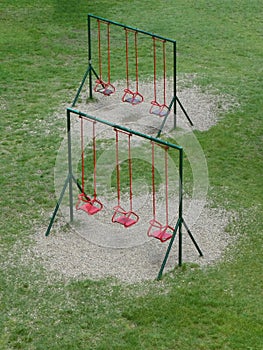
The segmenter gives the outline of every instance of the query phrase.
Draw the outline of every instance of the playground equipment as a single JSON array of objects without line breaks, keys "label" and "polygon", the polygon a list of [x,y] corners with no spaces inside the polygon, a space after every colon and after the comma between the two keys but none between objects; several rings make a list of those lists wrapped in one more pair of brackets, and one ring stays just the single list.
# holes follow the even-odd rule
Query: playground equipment
[{"label": "playground equipment", "polygon": [[[145,234],[168,244],[164,258],[158,274],[157,279],[161,279],[169,255],[178,231],[178,265],[182,266],[182,228],[184,227],[200,256],[204,256],[183,217],[183,151],[182,147],[160,139],[160,135],[169,115],[173,114],[175,129],[176,125],[176,105],[178,104],[191,125],[193,124],[177,95],[176,74],[176,41],[154,34],[89,14],[88,19],[88,66],[71,106],[67,112],[68,173],[52,215],[45,235],[49,235],[67,188],[69,192],[69,211],[70,223],[74,218],[74,209],[83,211],[91,216],[98,213],[104,208],[97,195],[97,158],[96,135],[96,122],[111,128],[115,132],[116,152],[115,156],[116,166],[117,204],[113,209],[113,214],[109,222],[118,223],[128,228],[138,223],[139,215],[133,210],[132,177],[132,156],[131,151],[132,147],[131,138],[135,136],[150,141],[152,156],[152,217],[149,221],[149,228]],[[153,56],[153,98],[149,103],[149,114],[161,117],[162,121],[156,137],[153,137],[90,115],[74,108],[75,107],[85,83],[88,77],[88,87],[89,98],[92,98],[94,93],[100,93],[108,98],[117,91],[111,80],[111,68],[116,66],[112,62],[112,28],[124,30],[118,33],[118,39],[121,43],[121,37],[125,32],[125,56],[123,60],[126,79],[126,88],[121,91],[122,95],[120,101],[130,104],[135,107],[141,103],[146,103],[145,98],[139,91],[139,37],[152,39],[150,52]],[[178,155],[179,183],[178,206],[178,217],[176,223],[169,223],[168,163],[168,152]],[[164,150],[165,188],[165,222],[158,217],[156,207],[155,150],[157,146]],[[129,203],[129,209],[125,208],[121,200],[121,179],[120,174],[119,139],[120,135],[127,137],[128,157]],[[80,119],[81,171],[81,184],[75,177],[73,173],[72,158],[71,133],[72,116]],[[88,122],[92,127],[92,154],[92,158],[93,186],[93,194],[86,193],[86,152],[84,138],[84,122]],[[173,88],[171,101],[167,101],[167,60],[168,44],[172,59],[173,73],[172,71]],[[97,35],[97,55],[93,53],[92,35],[95,31]],[[79,191],[76,207],[74,206],[73,185],[75,184]],[[158,86],[157,73],[162,68],[162,87]],[[131,85],[131,70],[132,66],[135,73],[135,89]],[[131,55],[130,36],[133,36],[134,41],[133,50]],[[156,52],[162,47],[161,54],[161,64]],[[135,60],[131,67],[131,58],[134,54]],[[118,66],[122,61],[122,55],[118,59]],[[95,21],[97,25],[94,29],[91,24]],[[162,97],[158,96],[161,89]],[[95,55],[95,65],[92,61]],[[94,85],[93,75],[96,79]]]},{"label": "playground equipment", "polygon": [[[184,226],[200,256],[204,255],[203,254],[194,238],[183,217],[183,149],[182,147],[128,128],[114,124],[108,121],[97,118],[75,109],[71,108],[67,108],[67,129],[68,151],[68,173],[64,184],[51,218],[47,229],[45,235],[49,236],[51,230],[63,198],[68,186],[69,192],[69,210],[70,222],[73,222],[74,212],[73,183],[77,186],[81,194],[79,198],[85,204],[77,204],[77,206],[91,215],[95,212],[98,212],[103,207],[94,203],[98,201],[96,191],[96,132],[95,127],[96,123],[101,123],[111,128],[115,132],[116,138],[117,191],[118,204],[114,209],[114,213],[111,221],[120,223],[126,228],[138,222],[139,216],[132,210],[132,176],[131,137],[136,136],[152,142],[152,176],[153,202],[153,218],[150,222],[150,227],[148,231],[148,236],[156,238],[163,242],[170,240],[161,266],[158,274],[157,279],[161,279],[165,266],[178,231],[178,265],[182,266],[182,227]],[[166,217],[166,222],[163,226],[156,218],[155,201],[154,147],[161,146],[165,152],[165,157]],[[175,225],[169,225],[168,220],[168,153],[169,149],[174,155],[177,151],[178,157],[179,178],[178,213],[178,218]],[[129,169],[130,191],[130,209],[127,211],[121,207],[120,196],[120,181],[118,171],[119,162],[118,153],[118,138],[120,133],[128,137],[128,155]],[[93,127],[93,141],[92,145],[93,153],[93,162],[94,166],[93,173],[93,180],[94,192],[92,197],[88,196],[84,190],[84,134],[83,121],[88,121]],[[71,125],[71,116],[80,118],[80,129],[82,169],[82,185],[77,181],[73,173],[72,164]]]},{"label": "playground equipment", "polygon": [[139,85],[138,68],[138,41],[137,36],[138,38],[138,33],[136,30],[134,33],[134,37],[135,57],[135,61],[136,81],[136,90],[134,91],[133,92],[130,88],[129,73],[129,39],[128,34],[129,30],[125,27],[126,48],[126,82],[127,86],[125,90],[124,89],[124,94],[121,101],[131,103],[132,105],[136,105],[144,101],[143,95],[139,93],[138,89]]},{"label": "playground equipment", "polygon": [[111,53],[110,46],[110,23],[108,22],[106,23],[107,27],[107,55],[108,71],[108,75],[107,73],[108,79],[106,83],[103,79],[102,66],[102,62],[101,41],[101,22],[98,18],[97,22],[98,24],[98,41],[99,71],[99,76],[96,81],[96,85],[94,89],[95,92],[99,92],[107,96],[108,96],[115,92],[115,87],[110,83],[111,77],[110,72],[111,68],[110,61],[110,51]]},{"label": "playground equipment", "polygon": [[162,41],[163,51],[163,103],[159,103],[157,100],[157,69],[156,64],[157,66],[156,49],[156,42],[157,38],[153,36],[152,41],[153,39],[153,50],[154,56],[153,54],[154,64],[154,100],[151,101],[151,104],[150,113],[153,114],[163,117],[167,116],[169,114],[171,107],[166,105],[166,40],[160,40]]},{"label": "playground equipment", "polygon": [[169,216],[168,212],[169,210],[168,187],[168,151],[169,147],[164,145],[165,159],[165,213],[166,221],[164,225],[157,221],[156,216],[156,200],[155,177],[155,156],[154,152],[155,144],[156,143],[152,142],[152,196],[153,218],[150,222],[150,226],[147,233],[149,237],[153,237],[160,240],[162,243],[172,238],[174,228],[169,225]]},{"label": "playground equipment", "polygon": [[[176,41],[158,35],[125,25],[97,16],[88,14],[88,66],[75,97],[72,103],[72,107],[75,107],[86,80],[88,77],[89,93],[89,98],[93,99],[93,92],[99,92],[108,97],[117,91],[111,82],[111,69],[113,45],[121,45],[123,35],[125,56],[118,55],[118,72],[120,71],[123,61],[123,71],[126,78],[126,87],[120,100],[135,106],[141,103],[149,102],[149,114],[162,117],[162,122],[157,133],[157,137],[159,137],[163,129],[169,115],[173,115],[174,128],[176,128],[176,108],[177,102],[190,124],[193,125],[192,121],[188,115],[177,95],[176,70]],[[145,101],[144,97],[139,91],[139,70],[140,64],[138,55],[139,45],[139,36],[143,39],[152,38],[152,44],[149,52],[144,51],[147,56],[152,55],[153,59],[153,97],[152,101]],[[172,55],[172,62],[169,61],[173,71],[170,74],[173,81],[173,89],[170,93],[172,97],[170,102],[167,101],[167,59],[168,43],[170,56]],[[135,57],[135,90],[131,86],[131,75],[130,71],[133,66],[133,63],[131,67],[131,60],[129,40],[132,35],[134,39],[133,53]],[[162,88],[158,86],[157,73],[162,68],[163,84]],[[161,53],[162,57],[162,64],[157,58],[157,52],[160,48],[159,41],[162,47]],[[118,32],[118,36],[112,38],[111,30],[112,26]],[[107,77],[105,80],[103,69],[103,65],[107,65]],[[97,49],[94,50],[93,41],[98,41]],[[97,30],[97,38],[94,39],[92,33]],[[102,36],[107,44],[102,48]],[[93,28],[93,21],[97,21],[97,27]],[[117,75],[118,80],[122,80],[125,77]],[[158,96],[161,89],[163,97]],[[96,79],[94,88],[93,75]],[[143,69],[141,65],[141,75],[143,75]],[[102,26],[108,28],[102,31]],[[112,63],[113,68],[116,62]],[[117,30],[124,29],[123,32]]]},{"label": "playground equipment", "polygon": [[116,169],[117,193],[118,205],[113,208],[114,212],[112,218],[112,222],[116,222],[122,224],[126,228],[131,226],[137,223],[140,217],[133,211],[132,200],[132,168],[131,147],[131,138],[132,134],[128,133],[128,147],[129,179],[129,195],[130,207],[128,211],[124,210],[121,206],[121,200],[120,195],[121,191],[120,176],[119,150],[119,132],[126,133],[115,128],[116,138]]},{"label": "playground equipment", "polygon": [[85,211],[88,215],[93,215],[102,210],[103,206],[102,202],[97,198],[96,181],[96,135],[95,126],[96,122],[92,120],[93,128],[92,146],[93,154],[93,185],[94,189],[93,196],[88,196],[85,192],[85,155],[84,138],[83,121],[83,117],[80,116],[81,130],[80,135],[81,133],[81,174],[82,172],[81,180],[82,178],[81,185],[81,192],[78,197],[78,201],[76,205],[76,209]]}]

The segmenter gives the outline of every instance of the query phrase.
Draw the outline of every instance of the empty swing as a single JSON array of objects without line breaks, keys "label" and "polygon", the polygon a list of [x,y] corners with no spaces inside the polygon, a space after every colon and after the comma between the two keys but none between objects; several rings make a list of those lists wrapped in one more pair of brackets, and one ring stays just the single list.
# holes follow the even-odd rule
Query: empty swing
[{"label": "empty swing", "polygon": [[107,26],[107,52],[108,72],[108,80],[107,82],[103,81],[102,74],[102,63],[101,42],[101,35],[100,20],[98,20],[98,49],[99,69],[99,76],[97,80],[96,81],[96,85],[94,89],[95,92],[98,92],[104,94],[105,96],[109,96],[113,93],[115,92],[115,87],[111,84],[110,79],[110,50],[110,24],[108,21]]},{"label": "empty swing", "polygon": [[92,140],[93,158],[93,172],[94,190],[93,195],[92,197],[87,195],[84,190],[85,186],[85,171],[84,144],[84,138],[83,119],[81,116],[81,149],[82,171],[82,176],[81,187],[82,191],[78,196],[78,201],[76,205],[76,209],[85,211],[87,214],[92,215],[96,214],[98,212],[103,208],[103,204],[99,201],[97,197],[96,184],[96,138],[95,123],[97,123],[93,121],[93,136]]},{"label": "empty swing", "polygon": [[116,133],[116,173],[117,191],[118,205],[113,208],[114,212],[112,218],[112,222],[122,224],[126,228],[127,228],[137,223],[140,217],[133,211],[132,204],[132,171],[131,150],[131,146],[130,141],[132,134],[121,131],[121,132],[128,135],[128,154],[129,184],[129,188],[130,196],[129,197],[130,207],[128,211],[124,210],[121,206],[121,202],[120,193],[121,190],[120,185],[120,174],[119,151],[119,136],[118,134],[120,131],[116,129],[114,129]]},{"label": "empty swing", "polygon": [[136,90],[134,91],[133,92],[130,88],[129,75],[129,41],[128,30],[129,29],[125,28],[126,44],[126,84],[127,86],[125,90],[124,88],[124,94],[122,98],[122,102],[127,102],[133,105],[136,105],[144,101],[143,95],[139,93],[138,88],[138,44],[137,39],[138,33],[136,30],[134,33],[134,40],[135,58],[135,62],[136,82]]},{"label": "empty swing", "polygon": [[157,38],[153,37],[153,50],[154,56],[153,54],[154,62],[154,99],[151,103],[150,114],[159,115],[157,116],[164,117],[169,114],[170,110],[166,103],[166,44],[165,40],[162,40],[163,46],[163,102],[162,104],[158,102],[157,101],[157,85],[156,81],[157,79],[156,60],[157,62],[156,55],[156,39]]},{"label": "empty swing", "polygon": [[170,226],[168,222],[169,220],[168,215],[169,217],[168,210],[169,205],[168,202],[168,147],[165,147],[165,189],[166,209],[165,207],[166,222],[163,226],[160,222],[156,220],[156,202],[155,179],[155,173],[154,150],[154,142],[152,142],[152,194],[153,214],[153,218],[150,222],[150,226],[147,232],[148,237],[153,237],[160,240],[161,242],[165,242],[171,238],[173,234],[174,228]]}]

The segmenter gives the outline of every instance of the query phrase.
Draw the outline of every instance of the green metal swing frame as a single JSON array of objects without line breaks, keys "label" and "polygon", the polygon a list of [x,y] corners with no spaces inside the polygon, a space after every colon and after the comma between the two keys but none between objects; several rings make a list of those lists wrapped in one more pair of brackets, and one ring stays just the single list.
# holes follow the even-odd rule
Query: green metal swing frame
[{"label": "green metal swing frame", "polygon": [[193,126],[193,123],[182,103],[179,99],[177,95],[177,85],[176,78],[177,74],[176,53],[176,40],[171,39],[158,35],[136,28],[113,21],[102,17],[91,14],[88,14],[87,22],[88,24],[88,66],[72,103],[72,107],[75,107],[81,92],[85,83],[88,77],[89,83],[89,98],[92,99],[93,97],[93,75],[97,80],[101,80],[100,79],[99,75],[95,69],[92,64],[92,34],[91,36],[92,28],[92,20],[102,21],[104,23],[113,25],[137,33],[167,42],[171,43],[172,47],[173,57],[173,96],[168,106],[168,111],[163,118],[156,137],[160,137],[162,131],[169,116],[171,111],[173,110],[173,125],[175,130],[177,124],[177,102],[181,109],[191,126]]},{"label": "green metal swing frame", "polygon": [[178,218],[171,238],[158,274],[157,279],[158,280],[162,279],[163,272],[177,233],[178,231],[178,265],[182,266],[183,259],[182,254],[183,250],[182,233],[182,227],[184,226],[189,236],[200,256],[204,256],[183,217],[183,148],[179,146],[156,137],[153,137],[131,129],[110,122],[87,114],[71,107],[72,108],[67,108],[67,132],[68,154],[68,174],[53,213],[46,231],[45,236],[49,236],[51,230],[55,220],[58,211],[67,188],[69,189],[69,212],[70,222],[72,223],[74,219],[73,187],[74,183],[80,191],[83,190],[73,174],[72,163],[71,129],[71,116],[83,117],[89,120],[98,122],[120,131],[131,134],[156,143],[163,146],[168,147],[178,152],[179,152],[178,162],[179,170],[179,185],[178,206],[179,204]]},{"label": "green metal swing frame", "polygon": [[[176,108],[177,102],[190,124],[193,125],[191,120],[176,93],[176,41],[145,31],[135,28],[94,15],[88,13],[88,66],[70,108],[67,108],[67,140],[68,162],[68,173],[64,184],[50,220],[45,235],[48,237],[50,233],[60,206],[68,187],[69,195],[69,219],[71,223],[74,221],[73,185],[77,186],[81,193],[83,189],[74,176],[72,166],[71,126],[71,115],[81,117],[104,124],[114,129],[146,139],[179,152],[178,160],[179,172],[178,218],[168,245],[164,258],[157,276],[157,280],[161,279],[176,236],[178,232],[178,265],[182,267],[183,259],[183,253],[182,228],[184,227],[200,256],[204,256],[183,217],[183,149],[182,147],[160,139],[161,133],[169,115],[169,112],[164,116],[156,137],[153,137],[148,135],[111,122],[85,113],[75,108],[77,102],[87,78],[89,82],[89,98],[93,98],[93,75],[97,80],[101,79],[92,64],[91,23],[93,19],[97,20],[139,33],[171,43],[173,47],[173,97],[168,107],[170,112],[173,108],[174,120],[174,128],[176,128]],[[85,192],[83,195],[86,196]]]}]

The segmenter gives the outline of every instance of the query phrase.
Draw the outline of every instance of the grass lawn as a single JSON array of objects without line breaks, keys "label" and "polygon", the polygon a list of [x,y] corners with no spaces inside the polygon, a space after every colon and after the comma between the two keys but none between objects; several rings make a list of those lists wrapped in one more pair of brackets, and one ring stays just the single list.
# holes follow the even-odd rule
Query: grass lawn
[{"label": "grass lawn", "polygon": [[[4,350],[15,349],[151,349],[210,350],[214,349],[261,350],[263,341],[262,298],[262,126],[263,95],[262,72],[262,0],[186,1],[162,1],[135,0],[131,2],[98,0],[94,1],[30,0],[1,1],[1,63],[0,70],[1,84],[0,107],[1,158],[0,187],[1,205],[0,220],[0,348]],[[228,228],[230,234],[239,234],[239,241],[222,262],[205,269],[194,268],[187,264],[165,276],[161,282],[145,282],[130,286],[107,279],[95,282],[88,279],[66,281],[51,273],[47,273],[38,261],[29,266],[23,257],[23,252],[30,244],[30,237],[37,227],[45,227],[55,202],[53,172],[57,151],[65,133],[65,118],[53,117],[64,113],[64,106],[71,102],[87,66],[87,12],[175,39],[178,43],[178,73],[196,74],[195,82],[205,90],[216,90],[232,95],[240,104],[239,108],[223,116],[218,124],[206,132],[195,132],[206,157],[209,173],[209,198],[214,206],[237,212],[238,220]]]}]

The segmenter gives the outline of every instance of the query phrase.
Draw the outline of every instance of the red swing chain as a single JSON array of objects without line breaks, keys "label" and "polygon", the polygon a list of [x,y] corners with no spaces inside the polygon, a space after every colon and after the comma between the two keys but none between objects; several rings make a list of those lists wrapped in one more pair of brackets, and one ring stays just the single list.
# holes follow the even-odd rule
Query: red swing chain
[{"label": "red swing chain", "polygon": [[168,228],[169,222],[169,209],[168,192],[168,147],[166,147],[165,150],[165,189],[166,207],[166,225]]},{"label": "red swing chain", "polygon": [[[83,118],[81,117],[80,116],[81,120],[81,169],[82,179],[81,183],[82,193],[86,192],[85,191],[85,159],[84,140],[84,131]],[[93,159],[93,170],[94,190],[94,197],[96,200],[97,195],[96,186],[96,171],[97,173],[96,164],[96,138],[95,123],[97,123],[93,121],[92,123],[93,125],[92,139]]]},{"label": "red swing chain", "polygon": [[139,80],[138,61],[138,32],[136,31],[131,31],[134,32],[134,39],[135,61],[135,67],[136,89],[137,90],[133,91],[130,89],[129,76],[129,38],[128,33],[129,29],[125,28],[126,53],[126,89],[124,90],[124,94],[121,101],[131,103],[132,105],[136,105],[144,101],[144,100],[143,96],[139,93]]},{"label": "red swing chain", "polygon": [[108,82],[110,85],[110,79],[111,81],[110,74],[111,69],[110,58],[110,23],[107,23],[107,42],[108,58]]},{"label": "red swing chain", "polygon": [[85,166],[84,151],[84,133],[83,122],[83,118],[81,117],[80,116],[81,120],[81,169],[82,179],[81,183],[82,193],[86,192],[85,191],[85,179],[84,170]]},{"label": "red swing chain", "polygon": [[76,205],[76,210],[82,210],[86,212],[90,215],[94,214],[101,210],[103,207],[102,203],[97,199],[96,180],[97,167],[96,163],[96,138],[95,121],[91,122],[93,123],[92,139],[93,159],[93,198],[86,195],[85,190],[85,158],[84,135],[84,131],[83,118],[81,117],[81,125],[80,129],[81,139],[81,176],[82,180],[81,183],[81,187],[82,193],[78,197],[78,201]]},{"label": "red swing chain", "polygon": [[96,201],[97,197],[97,185],[96,181],[97,177],[97,169],[96,152],[96,135],[95,126],[96,122],[94,120],[93,122],[93,143],[92,141],[93,147],[93,174],[94,192],[94,198]]},{"label": "red swing chain", "polygon": [[[116,174],[117,190],[117,194],[118,206],[120,206],[120,173],[119,154],[119,136],[118,134],[120,131],[116,129],[114,129],[116,133]],[[132,211],[132,168],[131,149],[131,138],[132,134],[128,133],[127,132],[128,138],[128,158],[129,178],[129,189],[130,207],[130,211]],[[126,135],[126,132],[122,132],[125,133]]]},{"label": "red swing chain", "polygon": [[132,211],[132,194],[133,196],[132,189],[132,167],[131,150],[131,138],[132,134],[129,133],[128,138],[128,157],[129,173],[129,183],[130,199],[130,211]]},{"label": "red swing chain", "polygon": [[136,92],[138,95],[138,84],[139,86],[138,81],[138,38],[137,40],[138,36],[138,32],[135,32],[134,36],[135,46],[135,59],[136,75]]},{"label": "red swing chain", "polygon": [[157,38],[153,37],[153,47],[154,63],[154,100],[152,102],[153,105],[153,102],[157,103],[157,94],[156,77],[156,39]]},{"label": "red swing chain", "polygon": [[156,200],[155,177],[155,165],[154,146],[154,142],[152,142],[152,196],[153,214],[153,218],[150,222],[150,226],[147,233],[148,237],[153,237],[158,239],[162,242],[169,240],[172,236],[173,232],[173,228],[169,224],[169,213],[168,188],[168,147],[165,147],[165,188],[166,208],[165,212],[166,214],[165,221],[166,221],[164,226],[158,221],[156,219]]},{"label": "red swing chain", "polygon": [[102,81],[102,63],[101,46],[101,35],[100,20],[97,21],[98,25],[98,47],[99,69],[99,80]]},{"label": "red swing chain", "polygon": [[168,108],[166,104],[166,43],[164,39],[163,41],[163,89],[164,93],[163,100],[164,106],[166,106]]},{"label": "red swing chain", "polygon": [[[116,133],[116,171],[117,193],[117,197],[118,205],[113,208],[114,212],[112,218],[112,222],[116,222],[121,224],[126,228],[131,226],[138,222],[139,216],[133,211],[132,204],[132,169],[131,146],[131,139],[132,133],[127,133],[123,131],[119,131],[118,129],[114,129]],[[129,182],[130,198],[129,196],[130,202],[130,207],[128,211],[124,210],[121,206],[120,190],[120,175],[119,152],[119,132],[121,132],[128,135],[128,153],[129,175]]]},{"label": "red swing chain", "polygon": [[154,93],[154,99],[151,103],[150,114],[154,114],[157,115],[161,117],[166,116],[169,112],[169,108],[166,104],[166,41],[162,39],[163,53],[163,103],[158,103],[157,98],[157,83],[156,85],[157,78],[157,74],[156,63],[157,59],[156,52],[156,37],[153,37],[153,57],[154,65],[153,63],[154,69],[154,89],[153,87]]},{"label": "red swing chain", "polygon": [[100,27],[101,20],[97,20],[98,24],[98,50],[99,70],[99,79],[96,80],[96,85],[94,89],[95,92],[99,92],[107,96],[108,96],[115,92],[115,87],[111,84],[110,79],[111,81],[110,72],[111,68],[110,57],[110,23],[106,21],[107,25],[107,47],[108,73],[108,81],[104,83],[102,76],[102,63],[101,42],[101,25]]},{"label": "red swing chain", "polygon": [[119,156],[119,148],[118,144],[119,142],[118,131],[119,130],[115,129],[116,135],[116,143],[115,141],[116,147],[116,172],[117,190],[117,194],[118,206],[120,206],[120,173]]},{"label": "red swing chain", "polygon": [[128,42],[129,40],[128,35],[128,31],[129,30],[125,29],[125,34],[126,50],[126,82],[127,90],[131,91],[128,89],[130,88],[129,83],[129,52],[128,54],[129,50],[129,46]]}]

